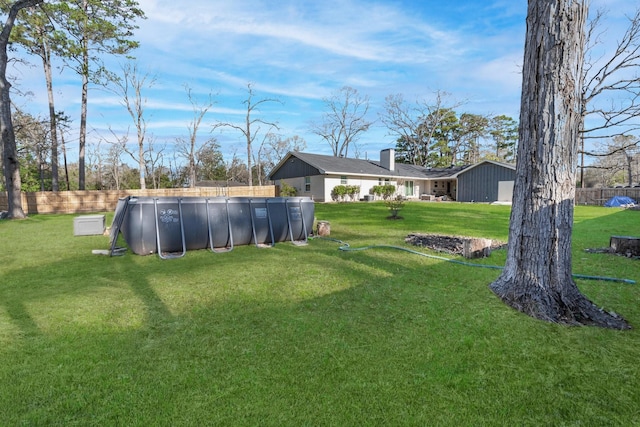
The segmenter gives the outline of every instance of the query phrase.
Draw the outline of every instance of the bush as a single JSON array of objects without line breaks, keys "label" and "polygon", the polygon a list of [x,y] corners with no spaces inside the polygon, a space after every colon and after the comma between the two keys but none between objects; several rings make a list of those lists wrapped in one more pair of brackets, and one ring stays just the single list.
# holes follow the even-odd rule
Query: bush
[{"label": "bush", "polygon": [[354,201],[358,199],[360,191],[360,186],[350,185],[338,185],[333,188],[331,194],[332,200],[337,201],[345,201],[349,200]]},{"label": "bush", "polygon": [[389,199],[394,195],[396,191],[396,186],[389,184],[383,185],[377,185],[372,187],[370,191],[373,194],[378,197],[380,197],[385,200]]},{"label": "bush", "polygon": [[359,199],[360,190],[360,186],[353,185],[349,185],[347,186],[346,187],[346,194],[350,197],[352,201]]},{"label": "bush", "polygon": [[280,196],[285,197],[291,197],[296,196],[297,192],[296,188],[287,184],[286,182],[282,182],[280,185]]},{"label": "bush", "polygon": [[403,196],[399,195],[394,198],[385,201],[385,204],[389,210],[390,210],[391,214],[390,218],[394,219],[398,219],[402,218],[398,216],[399,211],[404,207],[404,200]]},{"label": "bush", "polygon": [[332,200],[337,201],[342,201],[347,193],[347,190],[345,185],[340,185],[336,186],[332,189],[331,194]]}]

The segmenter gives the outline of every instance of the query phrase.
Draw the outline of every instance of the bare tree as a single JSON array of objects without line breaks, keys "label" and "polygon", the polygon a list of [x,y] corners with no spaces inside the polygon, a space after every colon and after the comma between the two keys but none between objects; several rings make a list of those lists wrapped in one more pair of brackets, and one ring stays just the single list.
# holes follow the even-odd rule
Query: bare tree
[{"label": "bare tree", "polygon": [[229,127],[240,131],[243,135],[246,141],[248,184],[251,188],[253,184],[252,163],[252,145],[260,131],[260,124],[269,126],[270,130],[275,129],[279,129],[278,125],[274,122],[270,122],[255,116],[259,111],[259,107],[264,104],[270,102],[274,102],[283,103],[279,100],[274,98],[264,98],[257,101],[254,100],[255,94],[251,83],[247,83],[247,89],[248,95],[246,100],[242,102],[246,105],[246,109],[245,123],[241,125],[226,122],[214,124],[214,129],[220,127]]},{"label": "bare tree", "polygon": [[[581,186],[584,187],[585,156],[593,156],[593,153],[585,149],[585,140],[604,139],[627,135],[640,129],[640,75],[637,71],[640,67],[640,8],[629,18],[629,25],[615,49],[600,56],[594,57],[597,46],[603,42],[600,27],[605,15],[604,10],[598,10],[587,27],[586,56],[583,70],[584,80],[582,91],[582,105],[580,177]],[[585,127],[589,116],[599,120],[590,120],[591,126]]]},{"label": "bare tree", "polygon": [[106,157],[107,158],[106,169],[109,179],[112,184],[112,188],[115,187],[118,191],[121,187],[122,177],[122,155],[126,152],[125,150],[128,139],[128,135],[117,135],[111,128],[110,130],[113,140],[104,140],[108,143],[108,147]]},{"label": "bare tree", "polygon": [[228,182],[247,182],[249,175],[246,165],[242,163],[236,152],[234,150],[231,160],[226,162],[226,178]]},{"label": "bare tree", "polygon": [[[625,178],[628,186],[633,186],[635,176],[637,181],[638,173],[636,160],[640,154],[640,138],[630,135],[617,135],[607,141],[606,146],[599,150],[590,152],[589,155],[595,157],[596,161],[592,164],[585,167],[589,169],[596,169],[600,170],[601,182],[604,185],[611,185],[621,182],[621,172],[624,172]],[[635,163],[636,169],[634,174],[634,165]]]},{"label": "bare tree", "polygon": [[253,162],[255,169],[257,181],[258,185],[264,185],[264,179],[265,177],[264,170],[266,166],[265,161],[266,154],[268,151],[268,146],[274,143],[272,141],[278,138],[278,136],[271,132],[267,132],[264,136],[261,143],[258,148],[258,150],[254,151],[254,157]]},{"label": "bare tree", "polygon": [[122,173],[122,155],[124,151],[120,144],[110,144],[107,153],[107,162],[106,167],[111,183],[110,187],[119,190],[121,189]]},{"label": "bare tree", "polygon": [[280,136],[278,136],[269,140],[265,154],[266,163],[273,167],[277,164],[290,152],[300,152],[306,149],[307,145],[306,141],[301,137],[295,134],[294,136],[284,139]]},{"label": "bare tree", "polygon": [[572,233],[577,157],[580,135],[585,39],[584,27],[588,11],[587,0],[529,0],[526,31],[520,121],[520,131],[512,211],[510,221],[508,253],[504,271],[489,287],[507,304],[535,318],[558,323],[592,325],[622,329],[629,327],[625,320],[615,314],[604,312],[581,294],[572,277]]},{"label": "bare tree", "polygon": [[[204,117],[213,105],[214,103],[211,93],[209,94],[208,101],[204,104],[200,104],[193,94],[189,86],[185,84],[185,89],[193,111],[193,118],[188,127],[189,137],[188,141],[183,138],[178,138],[176,140],[180,154],[187,160],[187,174],[189,183],[189,187],[194,188],[197,180],[196,168],[197,166],[197,161],[196,157],[198,152],[197,139],[197,134],[202,121]],[[210,138],[204,145],[215,142],[215,138]]]},{"label": "bare tree", "polygon": [[268,174],[271,170],[288,152],[295,151],[303,151],[306,147],[306,143],[304,139],[297,135],[283,140],[282,136],[274,133],[267,133],[258,150],[258,155],[255,162],[258,175],[258,179],[264,186]]},{"label": "bare tree", "polygon": [[111,78],[114,92],[121,97],[121,103],[127,110],[134,123],[136,129],[137,143],[135,152],[127,148],[126,140],[118,138],[121,143],[125,141],[123,148],[134,160],[138,162],[140,188],[145,190],[146,186],[145,172],[146,170],[145,161],[145,155],[149,155],[150,148],[145,149],[145,141],[147,125],[145,115],[145,108],[147,100],[142,94],[143,89],[152,87],[155,83],[155,77],[151,76],[147,73],[140,75],[137,64],[130,62],[121,67],[123,74],[122,78],[115,76]]},{"label": "bare tree", "polygon": [[10,83],[7,78],[6,73],[8,58],[7,48],[9,44],[11,32],[15,24],[16,18],[21,9],[41,4],[43,0],[17,0],[11,7],[0,33],[0,129],[3,151],[4,175],[8,198],[8,218],[25,218],[26,216],[22,207],[20,168],[11,114]]},{"label": "bare tree", "polygon": [[148,137],[147,149],[144,152],[144,164],[146,176],[148,176],[151,180],[152,188],[156,189],[161,188],[162,181],[161,176],[167,169],[164,165],[164,152],[166,148],[166,144],[164,144],[158,149],[154,147],[155,143],[155,139],[152,135]]},{"label": "bare tree", "polygon": [[465,102],[455,101],[446,101],[450,94],[439,90],[434,93],[433,101],[421,100],[411,105],[406,102],[401,94],[386,96],[385,101],[385,111],[379,116],[391,134],[398,136],[397,153],[401,160],[410,164],[425,166],[429,163],[431,144],[435,135],[455,109],[461,106]]},{"label": "bare tree", "polygon": [[369,109],[369,100],[368,96],[361,96],[356,89],[348,86],[344,86],[330,97],[323,99],[325,106],[328,110],[324,114],[322,121],[311,125],[311,132],[318,135],[330,145],[334,156],[347,157],[350,145],[356,142],[360,135],[368,130],[372,123],[366,119]]},{"label": "bare tree", "polygon": [[391,135],[395,135],[401,141],[406,144],[407,151],[404,155],[406,160],[415,165],[420,163],[419,159],[421,147],[420,137],[418,133],[420,129],[420,123],[424,114],[417,106],[409,106],[404,99],[402,94],[388,95],[385,99],[385,111],[380,116],[381,120],[386,126]]}]

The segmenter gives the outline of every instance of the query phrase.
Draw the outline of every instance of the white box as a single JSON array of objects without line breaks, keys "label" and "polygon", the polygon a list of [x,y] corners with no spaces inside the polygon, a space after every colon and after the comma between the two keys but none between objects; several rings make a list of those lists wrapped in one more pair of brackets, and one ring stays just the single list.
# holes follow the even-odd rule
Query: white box
[{"label": "white box", "polygon": [[104,234],[105,228],[105,215],[85,215],[74,218],[74,236],[89,235],[100,235]]}]

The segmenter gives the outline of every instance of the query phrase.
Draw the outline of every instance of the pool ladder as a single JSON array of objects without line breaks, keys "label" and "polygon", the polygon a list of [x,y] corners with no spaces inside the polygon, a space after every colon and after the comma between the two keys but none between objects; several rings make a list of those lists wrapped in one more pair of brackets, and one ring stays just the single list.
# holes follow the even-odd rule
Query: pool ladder
[{"label": "pool ladder", "polygon": [[[297,246],[303,246],[308,244],[308,238],[306,225],[304,217],[304,213],[302,207],[302,202],[300,201],[298,202],[298,206],[289,206],[288,200],[285,200],[285,207],[287,214],[287,223],[291,242]],[[302,228],[304,235],[304,239],[300,240],[294,239],[293,232],[293,228],[291,223],[292,219],[292,209],[294,212],[293,216],[297,218],[294,219],[301,219],[302,223]]]},{"label": "pool ladder", "polygon": [[233,236],[231,222],[229,214],[228,199],[225,199],[225,212],[227,220],[228,236],[227,245],[223,247],[219,248],[214,247],[214,237],[213,228],[211,224],[211,220],[209,208],[209,199],[206,199],[205,203],[206,207],[207,220],[208,234],[210,245],[210,250],[215,253],[222,253],[232,251],[234,246],[233,241]]},{"label": "pool ladder", "polygon": [[160,235],[160,231],[158,219],[159,218],[157,205],[158,199],[154,197],[154,203],[155,221],[156,231],[157,253],[161,259],[170,259],[179,258],[183,257],[186,253],[186,247],[184,227],[182,216],[182,198],[178,198],[178,211],[179,215],[178,220],[180,227],[181,236],[182,252],[169,252],[163,253],[161,243]]}]

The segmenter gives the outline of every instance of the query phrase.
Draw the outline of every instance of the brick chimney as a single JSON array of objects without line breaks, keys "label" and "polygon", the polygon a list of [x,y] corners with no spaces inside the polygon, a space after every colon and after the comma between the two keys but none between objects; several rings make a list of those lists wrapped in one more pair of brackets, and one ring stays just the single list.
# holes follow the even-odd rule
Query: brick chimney
[{"label": "brick chimney", "polygon": [[380,155],[380,162],[381,166],[389,170],[390,171],[394,171],[395,167],[395,151],[393,148],[381,150]]}]

